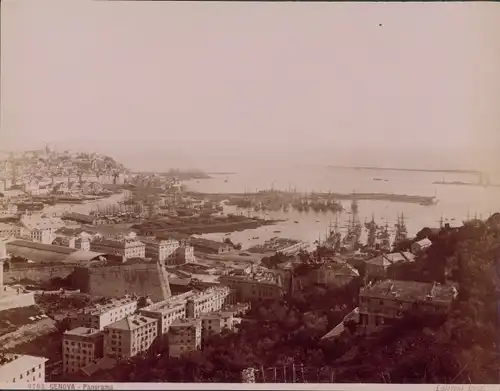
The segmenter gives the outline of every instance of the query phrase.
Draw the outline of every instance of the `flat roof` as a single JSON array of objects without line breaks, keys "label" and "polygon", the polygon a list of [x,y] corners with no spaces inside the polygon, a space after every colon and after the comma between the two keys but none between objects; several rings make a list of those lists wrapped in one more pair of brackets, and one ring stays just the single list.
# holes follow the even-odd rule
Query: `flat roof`
[{"label": "flat roof", "polygon": [[119,299],[113,298],[109,299],[110,301],[104,304],[95,304],[92,306],[84,308],[78,311],[79,314],[99,315],[119,307],[138,301],[138,299],[131,297],[125,297]]},{"label": "flat roof", "polygon": [[152,312],[158,312],[162,313],[167,312],[172,309],[181,306],[185,306],[187,299],[188,298],[182,298],[175,300],[169,299],[152,304],[146,307],[144,307],[139,311]]},{"label": "flat roof", "polygon": [[9,242],[6,246],[14,246],[21,247],[38,250],[45,251],[62,254],[71,254],[79,250],[63,246],[52,245],[39,243],[25,240],[18,239]]},{"label": "flat roof", "polygon": [[27,355],[4,354],[6,355],[0,355],[1,359],[11,360],[7,362],[0,365],[0,379],[10,379],[14,376],[16,376],[20,373],[26,370],[45,363],[48,359],[44,357],[40,357]]},{"label": "flat roof", "polygon": [[385,299],[383,298],[389,298],[410,302],[429,301],[435,303],[450,304],[457,292],[456,287],[438,284],[411,281],[389,280],[385,280],[372,285],[368,285],[361,289],[360,296]]},{"label": "flat roof", "polygon": [[172,327],[184,327],[201,326],[201,319],[199,318],[193,319],[189,318],[183,319],[178,318],[169,326]]},{"label": "flat roof", "polygon": [[157,322],[157,319],[148,317],[141,315],[131,315],[105,327],[111,329],[127,330],[131,331],[143,326],[149,324]]},{"label": "flat roof", "polygon": [[101,331],[97,329],[84,327],[77,327],[77,328],[70,330],[66,331],[63,335],[80,336],[90,336],[95,335],[100,333]]}]

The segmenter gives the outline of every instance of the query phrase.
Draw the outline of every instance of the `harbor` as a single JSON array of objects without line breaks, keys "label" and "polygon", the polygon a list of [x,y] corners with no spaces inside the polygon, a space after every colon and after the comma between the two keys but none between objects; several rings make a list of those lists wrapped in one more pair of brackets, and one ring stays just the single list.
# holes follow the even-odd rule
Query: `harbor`
[{"label": "harbor", "polygon": [[303,193],[292,191],[274,190],[272,189],[249,193],[208,193],[188,192],[187,194],[195,198],[207,198],[211,200],[226,201],[228,205],[234,205],[243,208],[272,209],[277,210],[282,209],[286,209],[291,206],[297,209],[306,209],[309,207],[319,210],[331,210],[335,212],[343,210],[337,201],[346,200],[364,200],[383,201],[418,204],[428,206],[435,205],[438,201],[435,196],[409,195],[405,194],[383,193],[360,193],[356,192],[348,193],[321,192]]}]

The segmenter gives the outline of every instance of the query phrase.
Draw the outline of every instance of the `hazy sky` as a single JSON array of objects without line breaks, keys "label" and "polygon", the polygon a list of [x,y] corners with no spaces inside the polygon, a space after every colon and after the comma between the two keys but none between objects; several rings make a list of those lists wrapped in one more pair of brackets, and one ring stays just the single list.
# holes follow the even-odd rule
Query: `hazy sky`
[{"label": "hazy sky", "polygon": [[[430,164],[417,156],[424,150],[433,156],[430,162],[456,166],[481,162],[492,165],[500,149],[500,40],[500,4],[492,3],[352,3],[311,3],[151,2],[3,0],[1,16],[2,40],[2,84],[0,149],[43,146],[48,141],[62,148],[95,149],[126,159],[134,166],[174,165],[223,166],[242,164],[253,159],[269,162],[305,160],[309,162],[379,164],[380,148],[389,149],[384,155],[387,163]],[[441,163],[436,156],[445,144],[449,150]],[[280,159],[268,158],[274,150]]]}]

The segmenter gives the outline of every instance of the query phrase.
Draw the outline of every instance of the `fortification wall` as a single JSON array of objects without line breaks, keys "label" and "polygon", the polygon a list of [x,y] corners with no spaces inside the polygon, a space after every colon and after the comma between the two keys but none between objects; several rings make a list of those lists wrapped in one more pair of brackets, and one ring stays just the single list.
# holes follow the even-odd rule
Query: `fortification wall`
[{"label": "fortification wall", "polygon": [[57,277],[64,278],[68,277],[73,271],[75,266],[73,265],[66,265],[62,266],[56,266],[42,267],[26,268],[12,269],[8,271],[4,271],[4,284],[10,284],[15,283],[24,280],[28,280],[36,282],[45,282]]},{"label": "fortification wall", "polygon": [[170,297],[171,293],[167,274],[164,268],[155,262],[150,264],[139,264],[95,267],[93,268],[76,268],[72,276],[72,285],[83,292],[96,296],[121,297],[127,294],[135,294],[139,296],[149,296],[153,302],[164,300]]},{"label": "fortification wall", "polygon": [[21,293],[19,294],[12,294],[4,296],[0,295],[0,312],[6,310],[14,308],[25,307],[31,306],[35,305],[34,293]]}]

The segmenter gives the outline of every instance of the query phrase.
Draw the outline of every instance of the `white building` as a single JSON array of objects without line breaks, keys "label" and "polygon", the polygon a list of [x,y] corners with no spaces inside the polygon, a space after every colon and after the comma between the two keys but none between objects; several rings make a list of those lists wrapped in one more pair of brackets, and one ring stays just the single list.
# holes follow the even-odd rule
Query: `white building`
[{"label": "white building", "polygon": [[207,289],[192,296],[187,299],[186,310],[187,317],[192,318],[198,318],[203,313],[219,311],[224,305],[231,292],[230,288],[226,286],[215,286]]},{"label": "white building", "polygon": [[0,357],[0,383],[45,383],[45,362],[49,360],[47,358],[27,355],[2,354]]},{"label": "white building", "polygon": [[138,240],[134,237],[122,237],[113,240],[109,239],[93,240],[90,245],[91,251],[102,252],[112,254],[116,254],[120,255],[125,258],[146,258],[146,245]]},{"label": "white building", "polygon": [[48,218],[37,216],[28,216],[24,215],[21,219],[21,223],[23,228],[22,233],[30,237],[32,241],[44,244],[51,244],[55,237],[55,231],[61,228],[65,225],[63,221],[59,218]]},{"label": "white building", "polygon": [[131,297],[125,297],[120,299],[110,299],[109,303],[102,305],[97,304],[89,308],[85,308],[79,311],[71,320],[71,328],[84,327],[102,330],[107,326],[135,313],[137,309],[138,299]]},{"label": "white building", "polygon": [[147,351],[151,346],[157,337],[158,333],[157,319],[150,318],[140,315],[131,315],[105,327],[104,350],[106,356],[114,358],[129,358],[134,356],[141,352]]},{"label": "white building", "polygon": [[140,238],[141,242],[145,244],[145,251],[146,257],[163,262],[176,252],[180,245],[179,241],[172,239],[165,240],[153,238]]},{"label": "white building", "polygon": [[162,335],[168,333],[170,325],[176,320],[186,318],[186,298],[176,299],[175,296],[166,300],[152,304],[139,310],[139,313],[147,317],[157,319],[158,321],[158,335]]}]

